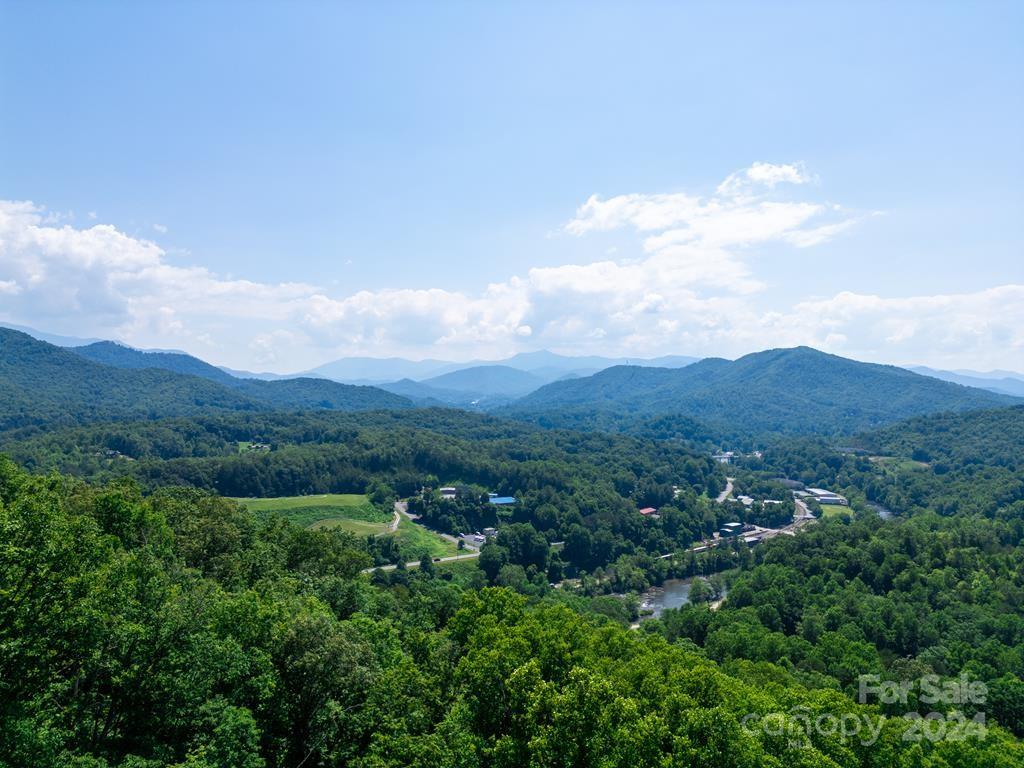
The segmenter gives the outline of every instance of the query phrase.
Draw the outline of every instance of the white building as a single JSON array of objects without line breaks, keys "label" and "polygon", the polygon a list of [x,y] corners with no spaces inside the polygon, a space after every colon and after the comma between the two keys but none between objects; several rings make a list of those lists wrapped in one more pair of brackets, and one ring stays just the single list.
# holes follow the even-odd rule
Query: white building
[{"label": "white building", "polygon": [[848,506],[848,500],[844,497],[827,489],[815,488],[807,488],[806,492],[821,504],[826,505],[837,505]]}]

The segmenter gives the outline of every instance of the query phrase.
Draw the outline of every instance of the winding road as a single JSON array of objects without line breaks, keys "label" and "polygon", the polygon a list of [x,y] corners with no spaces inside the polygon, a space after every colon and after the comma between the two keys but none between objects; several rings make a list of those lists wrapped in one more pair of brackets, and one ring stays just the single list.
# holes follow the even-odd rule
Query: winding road
[{"label": "winding road", "polygon": [[[479,551],[468,554],[444,557],[434,560],[435,563],[442,563],[479,558]],[[363,569],[362,573],[371,573],[376,570],[390,571],[396,569],[398,565],[390,564],[388,565],[380,566]],[[420,560],[405,563],[407,569],[418,568],[420,565]]]},{"label": "winding road", "polygon": [[394,533],[397,529],[403,514],[407,516],[407,502],[403,501],[396,501],[394,504],[393,517],[389,527],[389,532]]},{"label": "winding road", "polygon": [[733,482],[735,478],[727,477],[727,483],[725,489],[716,497],[716,502],[720,504],[725,502],[725,501],[731,494],[733,490]]},{"label": "winding road", "polygon": [[[394,533],[397,529],[403,516],[410,520],[410,522],[415,522],[416,516],[408,514],[408,505],[406,501],[395,501],[392,520],[389,526],[389,532]],[[441,563],[478,558],[480,553],[478,549],[464,554],[439,558],[433,561]],[[363,569],[362,573],[370,573],[378,569],[386,571],[394,570],[398,566],[393,564]],[[457,544],[459,539],[448,534],[433,532],[451,543]],[[420,567],[420,560],[405,563],[407,568]]]}]

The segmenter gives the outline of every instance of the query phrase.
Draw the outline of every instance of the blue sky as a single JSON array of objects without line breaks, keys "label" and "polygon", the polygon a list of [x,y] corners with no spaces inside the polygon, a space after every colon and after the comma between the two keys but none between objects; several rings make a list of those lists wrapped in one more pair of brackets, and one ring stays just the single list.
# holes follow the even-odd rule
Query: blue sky
[{"label": "blue sky", "polygon": [[1017,3],[234,3],[0,2],[0,254],[0,319],[58,332],[118,338],[140,346],[175,347],[236,367],[297,371],[349,353],[468,359],[542,348],[568,353],[725,355],[802,342],[861,359],[955,367],[1024,369],[1024,5]]}]

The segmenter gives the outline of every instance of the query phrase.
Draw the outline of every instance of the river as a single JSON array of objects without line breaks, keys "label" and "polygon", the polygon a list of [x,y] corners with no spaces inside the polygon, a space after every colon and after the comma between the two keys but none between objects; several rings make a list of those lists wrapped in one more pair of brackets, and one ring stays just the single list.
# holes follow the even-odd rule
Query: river
[{"label": "river", "polygon": [[893,512],[884,506],[878,503],[867,501],[866,506],[877,514],[880,519],[887,520],[893,518]]},{"label": "river", "polygon": [[[653,587],[640,595],[641,607],[641,612],[652,611],[648,614],[644,613],[641,618],[658,618],[664,610],[678,608],[688,603],[692,579],[668,579],[659,587]],[[723,586],[722,599],[726,596],[728,590]]]}]

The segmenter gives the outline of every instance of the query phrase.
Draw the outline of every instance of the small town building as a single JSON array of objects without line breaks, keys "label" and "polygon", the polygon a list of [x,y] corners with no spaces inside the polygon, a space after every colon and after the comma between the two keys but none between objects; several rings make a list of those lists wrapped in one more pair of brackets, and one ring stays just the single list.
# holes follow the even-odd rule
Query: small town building
[{"label": "small town building", "polygon": [[720,528],[720,537],[732,537],[737,535],[742,532],[743,524],[738,522],[734,522],[730,523],[727,523]]},{"label": "small town building", "polygon": [[806,491],[809,495],[823,505],[839,505],[848,506],[848,500],[844,497],[827,489],[815,488],[807,488]]}]

